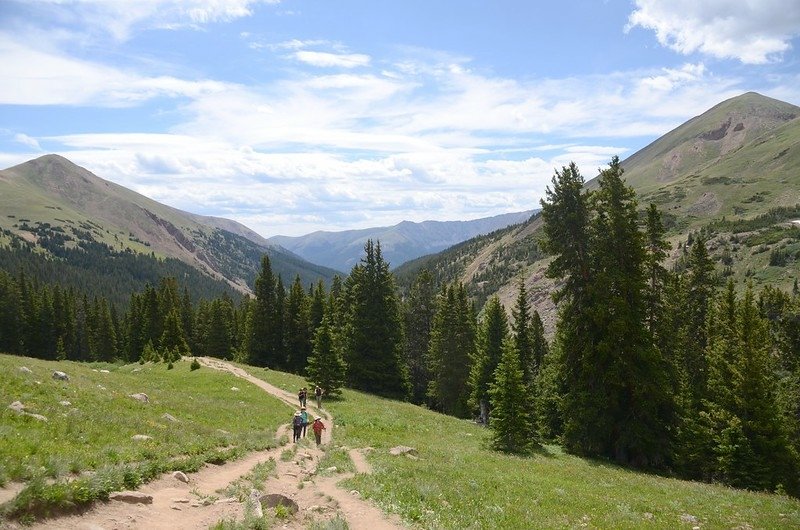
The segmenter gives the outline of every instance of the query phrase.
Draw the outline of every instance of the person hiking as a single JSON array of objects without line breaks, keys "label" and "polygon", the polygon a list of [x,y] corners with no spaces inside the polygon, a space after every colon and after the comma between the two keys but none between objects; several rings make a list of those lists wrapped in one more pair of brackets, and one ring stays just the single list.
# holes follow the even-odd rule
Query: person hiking
[{"label": "person hiking", "polygon": [[303,428],[303,422],[301,414],[301,411],[295,411],[292,423],[293,431],[293,442],[296,443],[300,438],[301,433]]},{"label": "person hiking", "polygon": [[298,393],[298,397],[300,404],[301,408],[302,407],[306,406],[307,396],[307,390],[305,387],[300,389]]},{"label": "person hiking", "polygon": [[321,444],[322,431],[326,429],[326,428],[322,421],[320,416],[316,416],[313,425],[312,423],[312,428],[314,432],[315,437],[317,446]]},{"label": "person hiking", "polygon": [[319,408],[321,408],[321,404],[322,400],[323,390],[317,385],[315,389],[315,396],[318,409]]},{"label": "person hiking", "polygon": [[301,406],[302,429],[302,438],[306,438],[306,429],[309,424],[308,418],[308,414],[305,406],[303,406],[302,408]]}]

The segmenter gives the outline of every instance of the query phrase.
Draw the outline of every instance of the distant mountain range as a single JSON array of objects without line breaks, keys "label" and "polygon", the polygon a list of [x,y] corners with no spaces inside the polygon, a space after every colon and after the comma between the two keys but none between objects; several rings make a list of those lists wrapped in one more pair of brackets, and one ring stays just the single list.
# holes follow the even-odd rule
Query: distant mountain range
[{"label": "distant mountain range", "polygon": [[474,237],[528,221],[537,210],[522,212],[505,214],[468,221],[435,221],[415,222],[405,221],[392,226],[334,232],[320,231],[299,237],[277,236],[269,238],[269,242],[279,245],[313,263],[321,263],[346,273],[361,259],[366,240],[380,241],[383,257],[394,268],[410,260],[429,254],[435,253]]},{"label": "distant mountain range", "polygon": [[[689,233],[705,227],[711,238],[708,243],[712,255],[719,261],[718,270],[739,280],[741,286],[745,278],[755,284],[790,288],[800,272],[800,229],[793,228],[791,221],[800,217],[800,107],[750,92],[721,103],[673,130],[623,161],[624,177],[638,194],[640,209],[644,210],[649,203],[655,203],[661,211],[673,248],[671,260],[682,254],[678,244],[686,241]],[[539,251],[538,241],[541,236],[541,219],[535,217],[528,222],[467,241],[437,254],[408,262],[395,271],[400,286],[408,286],[421,267],[431,270],[439,281],[462,281],[479,301],[497,292],[507,308],[514,302],[520,277],[524,279],[530,300],[542,315],[550,331],[555,323],[555,310],[550,295],[555,285],[543,273],[549,259]],[[589,189],[597,185],[591,175],[584,175]],[[751,226],[742,221],[762,219]]]},{"label": "distant mountain range", "polygon": [[93,250],[96,259],[137,255],[152,257],[154,264],[137,262],[127,274],[113,271],[133,283],[142,273],[141,268],[157,269],[159,264],[176,260],[198,271],[207,278],[242,293],[248,293],[259,268],[262,254],[270,255],[272,269],[290,283],[298,274],[306,285],[320,280],[329,281],[337,271],[309,262],[269,242],[245,226],[230,220],[192,214],[164,205],[126,188],[105,180],[57,155],[47,155],[0,172],[0,247],[17,248],[22,244],[33,247],[43,258],[75,263],[81,261],[81,254],[74,249]]}]

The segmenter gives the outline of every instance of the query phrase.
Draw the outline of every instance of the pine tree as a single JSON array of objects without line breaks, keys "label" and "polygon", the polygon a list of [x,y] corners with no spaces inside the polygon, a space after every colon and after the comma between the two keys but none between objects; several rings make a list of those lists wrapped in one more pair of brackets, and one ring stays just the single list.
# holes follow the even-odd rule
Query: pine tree
[{"label": "pine tree", "polygon": [[533,376],[535,380],[543,365],[545,357],[549,354],[549,346],[545,334],[544,325],[538,311],[534,310],[531,319],[530,334],[532,346],[532,356]]},{"label": "pine tree", "polygon": [[274,348],[274,333],[273,328],[278,324],[274,321],[275,307],[277,302],[276,289],[276,280],[272,272],[269,256],[264,254],[261,261],[261,270],[256,278],[254,291],[255,299],[250,306],[247,328],[247,349],[250,363],[259,366],[275,367],[279,365],[277,354]]},{"label": "pine tree", "polygon": [[517,299],[512,311],[513,320],[511,324],[516,349],[519,353],[521,366],[523,371],[523,379],[526,386],[531,387],[534,376],[534,365],[533,340],[531,334],[531,318],[529,305],[527,299],[527,294],[524,283],[524,278],[521,277],[519,281],[519,289]]},{"label": "pine tree", "polygon": [[655,204],[651,203],[647,211],[645,234],[645,247],[646,251],[645,266],[647,273],[648,288],[646,294],[646,320],[648,328],[651,334],[655,334],[663,312],[662,302],[667,273],[663,263],[668,254],[670,246],[665,237],[665,232],[660,213]]},{"label": "pine tree", "polygon": [[432,325],[428,355],[428,365],[431,375],[428,394],[435,404],[437,409],[447,414],[459,417],[467,417],[469,413],[468,399],[469,395],[468,381],[470,370],[470,360],[474,356],[475,334],[474,320],[463,284],[447,286],[437,299],[437,308]]},{"label": "pine tree", "polygon": [[430,341],[431,330],[436,309],[436,292],[433,277],[429,271],[423,269],[417,276],[413,283],[407,299],[404,304],[405,338],[405,356],[409,371],[411,387],[411,402],[418,404],[428,403],[427,391],[430,380],[430,374],[427,364],[427,353]]},{"label": "pine tree", "polygon": [[535,436],[535,423],[530,413],[532,405],[520,399],[526,390],[519,356],[511,340],[505,340],[502,355],[494,374],[494,379],[489,389],[490,403],[492,411],[489,424],[492,431],[492,446],[495,450],[518,454],[526,454],[539,444]]},{"label": "pine tree", "polygon": [[344,384],[346,373],[346,366],[341,354],[336,347],[330,321],[330,315],[326,314],[317,329],[314,336],[312,355],[309,357],[306,372],[310,388],[318,386],[324,390],[326,396],[338,396]]},{"label": "pine tree", "polygon": [[389,397],[404,398],[409,394],[408,372],[402,357],[402,323],[393,276],[389,271],[389,265],[383,259],[379,245],[368,240],[365,246],[365,255],[360,264],[356,265],[348,278],[342,296],[344,309],[342,335],[343,352],[347,366],[348,382],[351,387]]},{"label": "pine tree", "polygon": [[285,302],[284,321],[284,349],[288,356],[287,366],[288,370],[295,373],[302,373],[306,366],[312,347],[312,341],[309,303],[299,275],[297,275],[291,287],[289,295]]},{"label": "pine tree", "polygon": [[479,416],[483,424],[487,425],[491,416],[489,408],[490,399],[489,388],[494,379],[494,374],[502,356],[503,346],[509,337],[508,319],[498,297],[495,295],[489,299],[484,309],[484,315],[477,332],[476,346],[472,360],[469,381],[470,394],[469,405],[473,411],[479,411]]},{"label": "pine tree", "polygon": [[181,318],[179,307],[174,307],[166,316],[163,326],[163,331],[159,341],[159,349],[165,362],[177,361],[182,356],[187,356],[191,353],[182,327]]}]

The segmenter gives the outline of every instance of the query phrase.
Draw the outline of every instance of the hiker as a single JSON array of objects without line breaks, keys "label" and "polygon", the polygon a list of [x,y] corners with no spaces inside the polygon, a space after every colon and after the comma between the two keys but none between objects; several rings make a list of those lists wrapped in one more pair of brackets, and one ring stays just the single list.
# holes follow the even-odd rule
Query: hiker
[{"label": "hiker", "polygon": [[319,408],[321,408],[321,405],[323,390],[317,385],[315,389],[315,396],[318,409]]},{"label": "hiker", "polygon": [[317,446],[321,444],[322,431],[326,429],[326,428],[322,421],[320,416],[316,416],[313,425],[312,423],[312,428],[314,432]]},{"label": "hiker", "polygon": [[309,423],[308,420],[308,414],[305,406],[301,407],[302,429],[302,438],[306,438],[306,429]]},{"label": "hiker", "polygon": [[298,393],[298,397],[300,404],[301,408],[306,406],[307,396],[307,390],[305,387],[300,389]]},{"label": "hiker", "polygon": [[303,422],[301,414],[301,411],[295,411],[292,423],[293,431],[293,442],[296,443],[300,438],[301,433],[303,428]]}]

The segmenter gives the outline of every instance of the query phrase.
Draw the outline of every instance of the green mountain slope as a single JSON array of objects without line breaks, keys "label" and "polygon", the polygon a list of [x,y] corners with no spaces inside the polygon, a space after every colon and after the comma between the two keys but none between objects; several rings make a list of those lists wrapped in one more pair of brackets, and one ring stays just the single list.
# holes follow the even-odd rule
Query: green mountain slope
[{"label": "green mountain slope", "polygon": [[121,186],[104,180],[58,155],[47,155],[0,172],[0,229],[4,230],[0,243],[19,246],[22,240],[43,256],[68,260],[73,257],[69,250],[103,247],[108,255],[139,254],[162,260],[174,259],[187,264],[212,280],[223,283],[241,292],[248,292],[260,264],[260,258],[265,252],[271,256],[273,270],[289,281],[298,273],[305,283],[331,279],[336,271],[311,264],[277,246],[268,244],[264,239],[245,227],[232,221],[195,215],[161,204]]},{"label": "green mountain slope", "polygon": [[[800,107],[750,92],[725,101],[673,130],[622,162],[626,180],[637,192],[642,210],[653,201],[661,211],[673,246],[672,261],[680,257],[679,243],[685,241],[690,233],[705,227],[711,252],[719,262],[718,272],[740,279],[750,278],[756,287],[768,283],[788,289],[797,275],[800,262],[800,238],[790,222],[800,217],[793,207],[800,203]],[[497,292],[507,308],[514,297],[520,276],[524,278],[532,302],[541,313],[550,331],[555,320],[554,307],[549,298],[553,285],[544,275],[546,257],[532,250],[540,237],[539,220],[535,218],[520,226],[498,231],[490,236],[472,239],[433,256],[428,256],[407,264],[395,271],[402,286],[410,284],[416,271],[423,266],[433,270],[442,281],[465,281],[471,294],[480,301]],[[769,222],[754,232],[730,223],[768,215]],[[593,186],[592,175],[585,175],[589,189]],[[773,208],[784,208],[776,214],[768,214]]]}]

